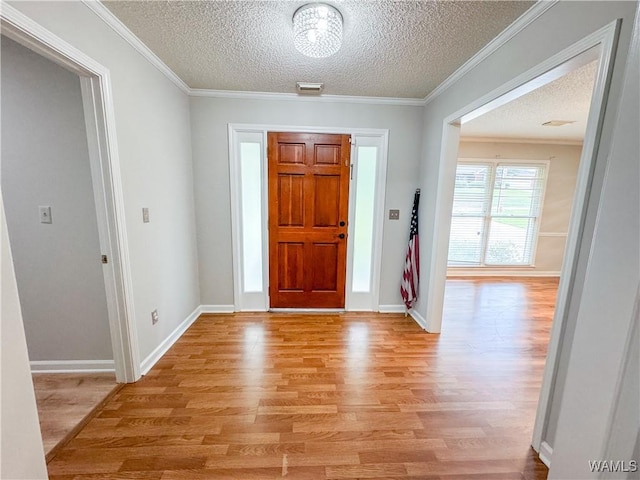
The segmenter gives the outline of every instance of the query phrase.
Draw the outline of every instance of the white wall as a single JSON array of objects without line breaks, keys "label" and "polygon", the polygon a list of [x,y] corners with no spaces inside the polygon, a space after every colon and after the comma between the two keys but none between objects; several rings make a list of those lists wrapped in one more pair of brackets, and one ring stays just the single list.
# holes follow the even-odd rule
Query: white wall
[{"label": "white wall", "polygon": [[[80,2],[10,2],[11,5],[110,70],[114,103],[119,158],[121,167],[133,285],[133,298],[140,356],[143,360],[200,304],[199,291],[188,97],[86,6]],[[152,327],[150,312],[157,307],[161,321]],[[142,207],[149,207],[151,223],[142,223]]]},{"label": "white wall", "polygon": [[[588,460],[631,460],[633,445],[620,446],[618,439],[637,439],[640,426],[638,402],[630,409],[626,402],[637,401],[638,344],[628,338],[638,334],[638,315],[634,309],[640,283],[640,171],[638,134],[640,127],[640,13],[638,10],[635,28],[635,42],[626,66],[622,61],[617,68],[626,68],[624,90],[619,100],[619,110],[614,109],[612,144],[601,151],[608,161],[604,170],[595,174],[602,182],[602,194],[598,201],[590,202],[588,216],[595,225],[581,299],[573,326],[571,349],[563,350],[564,388],[558,390],[561,400],[553,447],[554,451],[549,479],[601,478],[599,474],[591,474],[588,468]],[[623,420],[616,418],[616,408],[633,413]],[[606,458],[607,453],[623,455],[627,458]],[[635,375],[634,379],[620,385],[626,375]],[[639,478],[636,471],[630,478]]]},{"label": "white wall", "polygon": [[[25,328],[30,360],[113,360],[104,281],[100,259],[100,248],[79,77],[7,38],[1,37],[2,118],[11,120],[2,122],[2,190]],[[38,212],[38,205],[51,205],[53,224],[41,224]]]},{"label": "white wall", "polygon": [[0,266],[1,270],[0,285],[0,317],[1,321],[0,378],[1,382],[0,391],[0,478],[18,480],[35,480],[48,478],[32,380],[22,318],[5,219],[4,205],[0,197]]},{"label": "white wall", "polygon": [[[462,159],[470,158],[481,159],[497,159],[550,160],[547,176],[547,181],[535,258],[535,267],[509,268],[509,270],[487,267],[481,268],[483,274],[494,273],[500,275],[518,273],[537,275],[558,275],[561,270],[578,169],[582,147],[575,145],[569,145],[534,143],[510,143],[495,141],[486,142],[466,141],[462,138],[460,143],[458,157]],[[464,273],[472,274],[478,270],[450,268],[449,273],[453,275]]]},{"label": "white wall", "polygon": [[310,126],[390,129],[385,212],[390,208],[401,209],[401,220],[389,221],[385,213],[381,274],[380,305],[402,305],[399,287],[408,237],[409,220],[414,190],[417,186],[416,174],[420,152],[420,137],[423,107],[417,106],[400,106],[317,102],[289,100],[265,100],[192,97],[191,102],[191,118],[196,197],[202,305],[233,305],[233,288],[228,147],[227,123],[244,123],[295,126]]},{"label": "white wall", "polygon": [[[559,378],[556,389],[563,393],[550,478],[589,478],[587,458],[597,459],[603,455],[606,438],[603,430],[610,413],[601,407],[610,406],[621,363],[619,357],[623,348],[638,280],[638,152],[638,100],[631,95],[623,102],[628,111],[624,119],[616,122],[634,17],[638,2],[559,2],[426,106],[423,140],[423,161],[420,174],[425,203],[421,225],[422,252],[429,252],[432,248],[435,199],[444,119],[460,109],[618,18],[623,19],[594,174],[594,190],[590,196],[586,225],[587,230],[599,224],[595,237],[585,237],[580,247],[579,262],[582,266],[576,274],[576,287],[572,293],[559,364],[560,369],[568,367],[566,378]],[[417,311],[425,316],[428,284],[423,281]],[[421,271],[430,271],[430,257],[424,254]],[[607,200],[598,211],[600,187],[604,187],[602,198]],[[574,329],[578,321],[583,322],[578,330]]]}]

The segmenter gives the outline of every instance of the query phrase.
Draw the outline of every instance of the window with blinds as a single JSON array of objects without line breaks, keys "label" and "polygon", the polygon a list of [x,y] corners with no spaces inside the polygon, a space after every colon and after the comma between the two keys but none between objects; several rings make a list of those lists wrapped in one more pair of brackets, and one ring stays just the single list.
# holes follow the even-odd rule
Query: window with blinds
[{"label": "window with blinds", "polygon": [[546,179],[546,163],[518,163],[483,161],[481,162],[459,162],[456,171],[455,187],[448,260],[448,265],[454,267],[509,266],[532,266]]}]

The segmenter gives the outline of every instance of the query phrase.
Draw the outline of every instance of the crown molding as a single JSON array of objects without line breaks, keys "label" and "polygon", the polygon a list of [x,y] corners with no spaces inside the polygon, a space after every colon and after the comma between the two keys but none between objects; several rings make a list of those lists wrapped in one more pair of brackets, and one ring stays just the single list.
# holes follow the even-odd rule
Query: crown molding
[{"label": "crown molding", "polygon": [[484,137],[460,136],[460,143],[497,143],[520,144],[530,144],[553,145],[578,146],[583,146],[583,140],[565,139],[535,138],[517,137]]},{"label": "crown molding", "polygon": [[362,96],[332,95],[319,95],[307,96],[290,93],[241,91],[202,89],[190,89],[189,95],[195,97],[204,97],[246,99],[269,100],[301,101],[305,102],[342,103],[379,104],[388,105],[411,106],[425,106],[424,100],[419,98],[372,97]]},{"label": "crown molding", "polygon": [[424,98],[424,104],[427,105],[450,87],[470,71],[496,51],[557,3],[560,0],[538,0],[533,6],[524,13],[496,37],[487,44]]},{"label": "crown molding", "polygon": [[145,58],[170,80],[185,93],[189,94],[190,89],[186,83],[174,72],[156,55],[127,27],[109,10],[98,0],[82,0],[82,2]]}]

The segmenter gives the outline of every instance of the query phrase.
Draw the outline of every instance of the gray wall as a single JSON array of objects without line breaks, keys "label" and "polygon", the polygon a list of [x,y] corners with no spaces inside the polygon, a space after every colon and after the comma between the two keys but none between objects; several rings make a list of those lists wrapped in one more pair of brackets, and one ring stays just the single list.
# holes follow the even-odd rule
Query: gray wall
[{"label": "gray wall", "polygon": [[[3,36],[1,46],[2,104],[2,190],[29,352],[30,360],[102,360],[113,359],[94,199],[79,77]],[[53,224],[40,224],[38,205],[51,205]]]},{"label": "gray wall", "polygon": [[191,117],[199,250],[201,297],[202,304],[233,305],[233,287],[228,148],[228,123],[244,123],[295,126],[310,126],[390,129],[385,211],[392,207],[401,209],[401,221],[389,221],[385,217],[381,272],[380,305],[402,305],[399,286],[408,236],[409,219],[414,190],[417,186],[416,174],[420,153],[420,137],[423,107],[336,103],[281,100],[261,100],[191,97]]},{"label": "gray wall", "polygon": [[[82,2],[8,2],[13,6],[108,69],[111,77],[118,148],[125,205],[125,215],[133,288],[134,323],[137,329],[141,361],[164,341],[173,330],[190,315],[200,303],[198,273],[188,97]],[[142,223],[142,207],[149,207],[151,223]],[[158,309],[160,321],[152,326],[150,312],[154,309]]]},{"label": "gray wall", "polygon": [[[629,109],[625,124],[616,121],[637,2],[559,2],[427,105],[425,112],[425,128],[423,134],[423,159],[420,174],[425,203],[421,224],[421,236],[423,252],[421,270],[430,271],[430,256],[426,253],[432,249],[433,227],[435,216],[435,199],[444,119],[460,109],[618,18],[623,19],[594,175],[594,191],[589,199],[589,208],[586,223],[588,231],[606,219],[611,221],[608,230],[599,229],[595,237],[585,237],[580,247],[580,264],[576,285],[571,297],[566,332],[560,354],[559,369],[567,371],[571,358],[575,370],[558,377],[552,409],[560,408],[557,423],[558,434],[552,446],[554,450],[550,478],[590,478],[587,459],[598,459],[604,451],[604,429],[608,419],[607,413],[596,407],[610,404],[620,366],[617,354],[623,350],[624,340],[619,336],[621,327],[626,335],[634,294],[638,279],[638,264],[637,193],[638,189],[637,96],[625,102]],[[417,311],[425,316],[428,282],[426,278],[422,283]],[[615,260],[610,257],[607,264],[588,262],[589,258],[615,253]],[[612,195],[612,201],[597,209],[601,197],[597,193],[604,184],[603,198]],[[579,316],[583,322],[584,336],[573,336]],[[627,197],[623,207],[616,198],[616,194]],[[614,137],[614,130],[623,130],[627,135]],[[600,313],[596,320],[587,305]]]},{"label": "gray wall", "polygon": [[[461,139],[458,155],[459,158],[495,159],[550,160],[538,239],[535,257],[535,267],[509,268],[507,273],[522,272],[529,274],[559,274],[562,264],[571,211],[582,147],[577,145],[569,145],[534,143],[514,143],[465,141]],[[505,269],[486,267],[482,268],[483,274],[494,272],[498,275],[505,275]],[[450,273],[455,274],[458,269],[450,269]],[[465,272],[472,271],[468,267]]]}]

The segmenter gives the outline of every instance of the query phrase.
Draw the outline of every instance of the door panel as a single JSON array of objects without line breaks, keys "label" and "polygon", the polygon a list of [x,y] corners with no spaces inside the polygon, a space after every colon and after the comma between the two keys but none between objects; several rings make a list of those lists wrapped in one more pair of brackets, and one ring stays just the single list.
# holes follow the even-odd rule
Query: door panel
[{"label": "door panel", "polygon": [[303,190],[304,175],[298,175],[278,174],[278,181],[277,199],[278,211],[278,222],[279,226],[304,226],[303,201]]},{"label": "door panel", "polygon": [[341,179],[339,175],[316,175],[314,179],[315,181],[314,188],[316,192],[322,192],[318,195],[315,195],[314,204],[313,227],[338,227],[340,214],[340,183]]},{"label": "door panel", "polygon": [[348,135],[295,133],[270,133],[268,134],[269,178],[269,250],[270,272],[270,306],[274,308],[344,308],[346,269],[346,254],[350,159],[350,144]]}]

